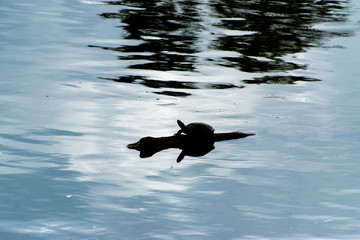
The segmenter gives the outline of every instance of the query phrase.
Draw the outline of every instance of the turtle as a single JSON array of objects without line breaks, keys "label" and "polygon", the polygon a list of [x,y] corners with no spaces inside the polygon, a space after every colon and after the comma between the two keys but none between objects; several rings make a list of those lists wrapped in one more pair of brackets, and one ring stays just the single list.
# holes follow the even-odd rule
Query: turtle
[{"label": "turtle", "polygon": [[181,129],[175,134],[177,136],[183,133],[189,136],[194,137],[209,137],[213,138],[214,134],[214,130],[215,131],[213,127],[205,123],[199,122],[189,123],[191,124],[185,125],[182,121],[178,120],[177,119],[177,123]]}]

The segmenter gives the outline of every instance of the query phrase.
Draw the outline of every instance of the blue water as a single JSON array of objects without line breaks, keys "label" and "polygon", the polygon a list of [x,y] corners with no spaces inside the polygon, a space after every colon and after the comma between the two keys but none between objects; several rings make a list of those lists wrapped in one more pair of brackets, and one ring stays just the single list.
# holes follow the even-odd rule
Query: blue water
[{"label": "blue water", "polygon": [[[0,7],[0,239],[259,239],[360,239],[359,203],[360,149],[358,128],[360,115],[359,76],[360,6],[357,1],[331,1],[326,12],[320,2],[314,4],[320,8],[313,12],[312,5],[286,9],[289,15],[276,11],[282,7],[281,1],[272,1],[277,7],[266,7],[255,1],[234,2],[227,6],[213,1],[126,1],[109,4],[92,1],[2,0]],[[177,118],[189,122],[202,121],[212,125],[218,132],[237,131],[254,132],[257,136],[216,143],[216,149],[201,157],[187,157],[180,163],[175,162],[180,150],[169,149],[144,159],[138,157],[139,152],[125,148],[127,144],[135,142],[144,136],[169,136],[178,131]],[[264,16],[277,21],[265,28]]]}]

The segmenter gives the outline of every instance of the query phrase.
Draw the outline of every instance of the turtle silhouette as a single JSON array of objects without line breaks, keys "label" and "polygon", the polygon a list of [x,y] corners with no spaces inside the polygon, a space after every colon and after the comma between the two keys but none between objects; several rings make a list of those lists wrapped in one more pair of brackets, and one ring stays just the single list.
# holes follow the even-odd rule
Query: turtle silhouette
[{"label": "turtle silhouette", "polygon": [[156,153],[169,148],[177,148],[182,150],[177,158],[177,162],[181,162],[185,156],[193,156],[198,157],[206,154],[215,149],[214,143],[220,141],[243,138],[255,135],[254,133],[232,132],[220,133],[216,133],[213,127],[208,124],[200,122],[196,122],[185,125],[181,120],[177,120],[180,130],[171,136],[159,137],[154,137],[148,136],[142,138],[137,142],[126,145],[130,149],[134,149],[140,151],[140,157],[145,158],[150,157]]},{"label": "turtle silhouette", "polygon": [[205,123],[199,122],[189,123],[191,124],[185,125],[183,122],[179,120],[177,120],[177,123],[181,129],[174,135],[179,135],[183,133],[189,136],[194,137],[205,137],[203,138],[209,137],[213,138],[215,129],[211,126]]},{"label": "turtle silhouette", "polygon": [[186,125],[181,121],[177,119],[177,123],[181,129],[174,136],[183,136],[184,138],[183,144],[181,148],[182,150],[176,161],[181,162],[186,155],[191,156],[200,156],[204,155],[214,149],[214,131],[215,131],[213,127],[205,123],[200,122],[196,122]]}]

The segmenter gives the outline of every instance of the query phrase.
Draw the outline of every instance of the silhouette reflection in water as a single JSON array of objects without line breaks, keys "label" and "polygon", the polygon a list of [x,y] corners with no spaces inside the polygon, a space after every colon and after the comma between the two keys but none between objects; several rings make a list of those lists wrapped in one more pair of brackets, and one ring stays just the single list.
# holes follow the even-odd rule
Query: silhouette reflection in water
[{"label": "silhouette reflection in water", "polygon": [[[274,0],[215,0],[203,1],[193,0],[179,1],[157,0],[126,0],[105,2],[108,4],[121,6],[119,12],[101,13],[102,18],[120,19],[123,32],[122,38],[130,41],[116,47],[90,45],[90,46],[118,52],[120,61],[126,61],[129,69],[136,69],[158,71],[178,71],[197,72],[200,65],[215,65],[227,68],[235,68],[241,71],[254,74],[253,79],[238,79],[246,84],[274,84],[293,84],[299,81],[320,81],[318,79],[301,76],[301,72],[291,73],[296,70],[305,70],[307,65],[287,56],[305,51],[309,48],[323,45],[324,41],[335,36],[347,36],[351,35],[351,30],[327,29],[318,29],[316,25],[331,22],[347,21],[349,1],[342,0],[324,1],[306,0],[302,1]],[[210,84],[204,84],[200,82],[188,82],[170,79],[166,80],[153,79],[157,76],[145,73],[141,74],[131,74],[115,77],[103,77],[102,79],[128,83],[143,84],[151,88],[184,89],[179,93],[175,91],[158,91],[154,93],[184,97],[189,95],[185,90],[201,88],[230,88],[243,86],[225,82]]]},{"label": "silhouette reflection in water", "polygon": [[177,122],[181,129],[173,136],[161,137],[150,137],[150,136],[141,138],[138,142],[127,145],[129,149],[135,149],[140,151],[140,157],[145,158],[150,157],[160,151],[171,148],[178,148],[182,150],[176,161],[181,162],[185,156],[203,156],[211,151],[215,149],[214,144],[215,142],[220,141],[243,138],[254,135],[254,133],[231,132],[225,133],[214,133],[214,129],[210,125],[203,123],[192,123],[185,126],[179,119]]}]

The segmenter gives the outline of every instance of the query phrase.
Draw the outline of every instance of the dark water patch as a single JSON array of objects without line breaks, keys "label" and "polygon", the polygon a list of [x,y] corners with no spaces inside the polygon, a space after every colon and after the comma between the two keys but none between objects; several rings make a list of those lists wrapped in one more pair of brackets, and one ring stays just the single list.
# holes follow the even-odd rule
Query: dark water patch
[{"label": "dark water patch", "polygon": [[40,140],[34,139],[27,137],[26,137],[21,134],[0,134],[0,137],[4,139],[11,140],[16,142],[25,143],[35,144],[46,145],[51,145],[55,142],[54,141]]},{"label": "dark water patch", "polygon": [[253,57],[244,56],[240,57],[223,57],[223,59],[227,60],[227,63],[219,64],[226,67],[231,67],[238,68],[244,72],[256,73],[269,72],[273,72],[288,71],[300,69],[306,69],[306,65],[293,63],[291,62],[285,61],[279,58],[275,58],[271,60],[268,59],[264,60],[257,59]]},{"label": "dark water patch", "polygon": [[154,70],[161,71],[170,71],[168,70],[177,71],[191,71],[195,70],[195,69],[192,63],[188,63],[185,61],[179,61],[179,59],[183,59],[183,56],[179,56],[175,54],[159,54],[159,56],[155,56],[149,57],[157,60],[155,62],[136,64],[130,66],[129,68],[136,69]]},{"label": "dark water patch", "polygon": [[206,88],[211,89],[222,89],[239,88],[244,88],[244,86],[239,86],[229,83],[216,83],[212,84],[205,84]]},{"label": "dark water patch", "polygon": [[122,76],[118,78],[104,78],[100,77],[100,79],[112,81],[126,83],[137,83],[142,82],[148,80],[145,77],[137,75],[129,75],[127,76]]},{"label": "dark water patch", "polygon": [[[134,46],[112,47],[101,46],[93,45],[88,45],[89,47],[100,48],[106,50],[116,51],[125,55],[123,56],[118,56],[118,60],[125,60],[129,62],[135,62],[135,64],[131,64],[128,68],[137,69],[143,69],[152,70],[167,71],[171,70],[178,71],[194,71],[195,69],[194,63],[195,57],[191,55],[181,54],[186,52],[185,48],[180,45],[187,44],[183,39],[179,40],[179,43],[174,46],[170,47],[172,51],[176,51],[176,53],[163,52],[164,47],[168,45],[173,43],[169,40],[159,39],[157,40],[151,40],[139,45]],[[155,41],[158,42],[155,44],[151,44]],[[129,55],[125,53],[133,53]],[[145,59],[146,63],[143,63]]]},{"label": "dark water patch", "polygon": [[[199,37],[196,33],[204,29],[200,22],[199,12],[197,8],[200,4],[195,1],[184,1],[176,3],[169,1],[112,1],[106,3],[110,5],[121,5],[124,7],[117,13],[104,13],[100,15],[105,18],[121,19],[121,27],[124,31],[123,39],[142,40],[141,44],[133,45],[125,45],[114,48],[101,47],[104,49],[116,51],[120,53],[119,60],[134,61],[129,67],[135,69],[146,69],[164,71],[174,70],[179,71],[195,71],[196,58],[192,54],[199,52],[197,44]],[[136,60],[146,61],[137,64]]]},{"label": "dark water patch", "polygon": [[[140,84],[150,88],[154,88],[158,89],[161,88],[184,89],[221,89],[240,88],[245,87],[241,85],[236,85],[229,83],[211,83],[195,82],[185,81],[163,80],[159,80],[149,79],[143,76],[129,75],[130,76],[125,76],[117,78],[100,78],[100,79],[118,82],[136,84]],[[187,93],[179,93],[180,95],[185,96],[192,95]],[[173,91],[165,91],[165,93],[170,93]],[[178,94],[174,92],[175,95]],[[160,92],[155,92],[158,93]]]},{"label": "dark water patch", "polygon": [[165,95],[175,97],[186,97],[192,95],[190,94],[185,92],[169,91],[164,91],[160,92],[153,92],[160,95]]},{"label": "dark water patch", "polygon": [[74,84],[63,84],[61,85],[73,88],[79,89],[79,86]]},{"label": "dark water patch", "polygon": [[119,13],[103,13],[99,15],[104,18],[110,18],[112,19],[119,18],[120,20],[121,16]]},{"label": "dark water patch", "polygon": [[[348,15],[347,8],[347,2],[343,1],[315,1],[310,0],[301,2],[289,1],[211,1],[211,6],[215,15],[222,20],[216,25],[224,29],[248,32],[253,34],[247,34],[231,36],[228,35],[220,36],[213,42],[213,48],[217,49],[235,51],[242,55],[242,61],[236,58],[229,60],[240,65],[241,70],[247,72],[261,71],[265,72],[270,71],[285,71],[299,69],[303,69],[307,66],[298,65],[280,60],[278,59],[287,54],[291,54],[306,51],[307,48],[321,45],[322,41],[330,37],[339,36],[347,36],[351,33],[342,31],[338,32],[319,30],[313,27],[315,24],[329,22],[338,22],[345,21]],[[262,57],[267,58],[268,62],[261,61],[250,57]]]},{"label": "dark water patch", "polygon": [[29,133],[34,135],[43,136],[83,136],[83,134],[71,131],[58,129],[50,128],[41,128],[43,129],[38,129],[30,130]]},{"label": "dark water patch", "polygon": [[38,139],[33,136],[43,136],[47,137],[51,136],[55,137],[56,136],[67,136],[71,137],[78,136],[82,136],[82,134],[70,131],[49,128],[46,128],[42,129],[36,129],[30,130],[26,133],[22,134],[10,134],[4,133],[0,134],[0,138],[13,141],[19,143],[33,144],[42,145],[47,145],[49,146],[58,143],[58,141],[47,139]]},{"label": "dark water patch", "polygon": [[308,77],[298,76],[293,76],[289,75],[291,76],[270,76],[258,77],[251,80],[243,80],[244,83],[251,84],[295,84],[295,83],[300,81],[305,82],[310,82],[321,81],[318,79]]},{"label": "dark water patch", "polygon": [[170,81],[155,80],[140,76],[127,76],[123,77],[120,77],[116,79],[110,78],[101,78],[101,79],[113,81],[117,82],[134,83],[141,84],[148,87],[153,88],[164,88],[185,89],[197,89],[196,83],[190,82]]},{"label": "dark water patch", "polygon": [[[210,1],[206,3],[194,0],[175,2],[158,0],[154,1],[134,1],[116,1],[104,2],[109,5],[121,6],[118,12],[108,12],[100,14],[103,18],[120,20],[120,27],[122,31],[122,38],[141,42],[133,42],[115,47],[88,45],[92,47],[97,47],[119,53],[118,60],[127,62],[128,68],[133,69],[164,71],[178,71],[199,72],[199,67],[208,63],[215,64],[221,67],[232,68],[249,73],[257,73],[290,72],[296,70],[306,70],[308,66],[300,62],[293,62],[283,58],[288,55],[305,52],[310,48],[322,46],[329,39],[335,37],[347,37],[352,34],[352,30],[342,29],[318,29],[317,25],[322,24],[347,21],[349,13],[349,1],[318,1],[308,0],[300,2],[292,1],[251,1]],[[217,59],[210,55],[212,50],[221,51]],[[292,83],[294,79],[291,75],[288,78]],[[143,83],[143,81],[135,81],[131,83]],[[272,80],[266,83],[278,83]],[[155,85],[149,83],[150,88]],[[305,76],[305,81],[310,81]],[[247,83],[253,82],[243,81]]]}]

